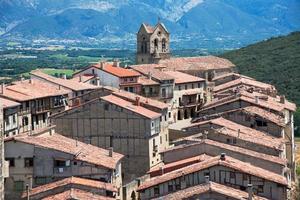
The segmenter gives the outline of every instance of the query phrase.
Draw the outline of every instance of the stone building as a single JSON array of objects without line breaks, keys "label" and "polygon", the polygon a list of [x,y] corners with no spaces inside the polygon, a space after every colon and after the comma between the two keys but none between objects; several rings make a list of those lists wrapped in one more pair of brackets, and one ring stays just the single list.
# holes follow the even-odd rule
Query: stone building
[{"label": "stone building", "polygon": [[147,25],[143,23],[140,28],[137,34],[137,46],[136,63],[139,64],[157,63],[158,62],[162,59],[168,59],[170,56],[170,43],[169,45],[170,38],[170,34],[162,22],[158,22],[156,26],[154,27]]},{"label": "stone building", "polygon": [[141,199],[149,199],[162,197],[169,194],[202,184],[207,182],[206,177],[208,176],[211,181],[233,188],[243,191],[247,189],[249,183],[252,184],[254,194],[260,197],[263,197],[268,199],[281,200],[287,199],[287,192],[288,184],[286,178],[283,176],[252,165],[233,158],[222,153],[221,156],[212,157],[204,160],[201,164],[197,163],[190,165],[174,171],[169,172],[157,177],[154,177],[144,182],[139,186],[138,190]]},{"label": "stone building", "polygon": [[[124,174],[123,173],[125,183],[135,178],[144,174],[150,167],[155,165],[161,161],[160,156],[158,152],[167,148],[168,144],[168,130],[167,105],[161,107],[160,103],[153,100],[148,100],[129,92],[124,91],[114,92],[107,90],[106,96],[104,91],[100,92],[94,96],[95,90],[89,94],[83,95],[82,99],[92,97],[92,99],[73,108],[57,114],[51,117],[52,121],[56,126],[57,131],[62,133],[66,136],[94,145],[105,148],[113,147],[114,150],[125,155],[122,163]],[[131,97],[135,99],[132,101]]]},{"label": "stone building", "polygon": [[127,91],[137,93],[139,94],[141,90],[141,85],[138,80],[139,80],[139,78],[140,74],[134,71],[119,66],[119,62],[115,61],[113,62],[100,62],[100,63],[89,66],[82,70],[74,74],[73,77],[81,78],[87,75],[92,75],[98,77],[100,82],[99,83],[104,86],[109,86],[113,87]]},{"label": "stone building", "polygon": [[6,137],[11,135],[15,135],[19,133],[18,111],[19,109],[20,103],[15,102],[4,98],[0,97],[0,104],[2,104],[3,112],[3,133]]},{"label": "stone building", "polygon": [[59,200],[68,199],[84,200],[88,199],[93,200],[115,200],[114,193],[117,193],[117,188],[113,184],[95,180],[77,177],[69,177],[67,178],[36,187],[28,191],[29,192],[25,191],[22,196],[24,200],[25,199],[29,198],[33,200],[48,199],[55,199]]},{"label": "stone building", "polygon": [[21,134],[17,136],[9,137],[5,139],[5,158],[9,163],[9,176],[5,182],[6,199],[19,199],[26,188],[26,184],[30,188],[45,184],[68,177],[75,176],[87,178],[113,184],[118,189],[115,193],[116,197],[120,198],[122,195],[121,185],[122,187],[121,168],[121,163],[122,155],[111,150],[107,150],[80,142],[63,136],[54,132],[54,128],[46,128],[46,129],[35,132],[31,135],[27,133]]},{"label": "stone building", "polygon": [[42,81],[35,79],[28,80],[23,80],[15,82],[7,86],[3,86],[2,92],[0,93],[0,97],[14,101],[20,104],[17,115],[18,115],[18,119],[15,120],[18,122],[19,129],[19,133],[40,129],[45,127],[49,125],[48,118],[51,114],[65,110],[67,104],[66,99],[67,95],[70,91],[62,88],[62,87],[52,85]]},{"label": "stone building", "polygon": [[88,83],[80,82],[74,80],[66,79],[66,75],[62,78],[57,78],[53,76],[46,74],[39,70],[35,70],[30,72],[31,78],[33,80],[38,80],[38,81],[46,83],[53,86],[57,88],[60,88],[68,91],[68,98],[72,98],[81,95],[90,91],[97,88],[99,86],[97,85],[93,85]]}]

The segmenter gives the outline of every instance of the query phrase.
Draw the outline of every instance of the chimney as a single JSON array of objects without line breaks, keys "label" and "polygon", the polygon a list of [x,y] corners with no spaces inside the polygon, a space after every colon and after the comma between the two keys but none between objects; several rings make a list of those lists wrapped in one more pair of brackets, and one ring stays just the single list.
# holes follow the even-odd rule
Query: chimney
[{"label": "chimney", "polygon": [[105,65],[105,62],[104,61],[100,61],[100,68],[103,69]]},{"label": "chimney", "polygon": [[238,129],[238,139],[240,136],[240,129]]},{"label": "chimney", "polygon": [[248,200],[252,200],[253,198],[253,185],[252,184],[248,184]]},{"label": "chimney", "polygon": [[66,74],[62,74],[62,78],[64,79],[68,79],[67,78]]},{"label": "chimney", "polygon": [[221,153],[220,160],[225,161],[226,159],[226,153]]},{"label": "chimney", "polygon": [[136,106],[140,106],[140,97],[136,96],[136,103],[135,101],[136,105]]},{"label": "chimney", "polygon": [[80,75],[79,78],[79,82],[82,82],[82,75]]},{"label": "chimney", "polygon": [[31,84],[33,84],[33,79],[31,77],[29,80],[30,85]]},{"label": "chimney", "polygon": [[109,157],[113,157],[113,147],[109,147],[108,149],[109,153]]},{"label": "chimney", "polygon": [[207,174],[205,177],[205,182],[207,185],[210,181],[209,176]]},{"label": "chimney", "polygon": [[1,94],[4,94],[5,88],[5,84],[3,82],[1,85]]},{"label": "chimney", "polygon": [[120,66],[120,62],[118,60],[114,60],[113,63],[114,68],[115,67],[119,67]]},{"label": "chimney", "polygon": [[255,96],[255,102],[257,105],[259,101],[259,97],[257,96]]},{"label": "chimney", "polygon": [[20,80],[22,81],[20,82],[22,82],[26,79],[22,76]]},{"label": "chimney", "polygon": [[280,103],[285,104],[285,97],[286,96],[282,95],[280,97]]},{"label": "chimney", "polygon": [[152,75],[150,71],[148,73],[148,78],[151,79],[152,77]]}]

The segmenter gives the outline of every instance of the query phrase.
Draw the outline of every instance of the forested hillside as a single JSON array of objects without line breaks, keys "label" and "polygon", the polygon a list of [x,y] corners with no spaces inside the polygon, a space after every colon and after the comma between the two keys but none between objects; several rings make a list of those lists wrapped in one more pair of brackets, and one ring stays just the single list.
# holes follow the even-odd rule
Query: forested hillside
[{"label": "forested hillside", "polygon": [[[280,94],[284,94],[290,100],[296,103],[299,108],[300,106],[300,32],[295,32],[285,36],[274,38],[261,42],[236,50],[225,53],[220,56],[231,60],[237,66],[237,70],[242,74],[253,77],[260,81],[270,83],[276,86]],[[300,110],[298,107],[295,117],[295,124],[299,127],[296,131],[297,135],[300,136]]]}]

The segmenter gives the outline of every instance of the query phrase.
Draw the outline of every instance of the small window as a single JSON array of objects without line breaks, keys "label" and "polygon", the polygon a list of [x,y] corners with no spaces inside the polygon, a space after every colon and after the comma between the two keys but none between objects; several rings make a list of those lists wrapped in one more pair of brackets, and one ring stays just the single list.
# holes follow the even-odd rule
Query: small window
[{"label": "small window", "polygon": [[154,188],[154,195],[159,195],[160,194],[159,187],[157,186],[155,187]]},{"label": "small window", "polygon": [[16,117],[17,116],[13,115],[13,123],[16,123]]},{"label": "small window", "polygon": [[187,90],[188,86],[186,84],[185,86],[185,90]]},{"label": "small window", "polygon": [[234,172],[230,172],[230,177],[231,179],[235,179],[235,173]]},{"label": "small window", "polygon": [[170,182],[168,186],[168,192],[172,192],[173,190],[173,186]]},{"label": "small window", "polygon": [[9,162],[9,167],[15,167],[15,159],[13,158],[5,158],[5,160]]},{"label": "small window", "polygon": [[75,161],[74,160],[73,165],[77,165],[77,161]]},{"label": "small window", "polygon": [[33,159],[34,158],[24,158],[24,167],[26,168],[33,167],[34,164]]},{"label": "small window", "polygon": [[54,167],[66,167],[66,161],[62,160],[55,160],[54,163]]},{"label": "small window", "polygon": [[169,118],[171,118],[171,112],[167,113],[169,114]]},{"label": "small window", "polygon": [[14,184],[14,191],[18,191],[19,192],[24,190],[24,181],[15,181]]},{"label": "small window", "polygon": [[154,122],[151,122],[151,127],[154,127]]},{"label": "small window", "polygon": [[198,88],[201,88],[201,84],[199,82],[198,84]]},{"label": "small window", "polygon": [[104,109],[107,110],[109,110],[109,104],[105,103],[104,105]]},{"label": "small window", "polygon": [[264,191],[264,185],[258,185],[257,192],[259,193],[263,193]]}]

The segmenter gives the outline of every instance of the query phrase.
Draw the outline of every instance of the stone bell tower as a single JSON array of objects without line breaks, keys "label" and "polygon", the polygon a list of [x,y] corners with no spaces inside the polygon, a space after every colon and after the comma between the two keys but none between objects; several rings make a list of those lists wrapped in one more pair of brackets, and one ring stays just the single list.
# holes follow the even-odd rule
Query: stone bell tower
[{"label": "stone bell tower", "polygon": [[137,44],[136,63],[139,64],[144,64],[157,63],[162,59],[166,59],[170,58],[170,47],[169,42],[170,42],[169,38],[170,34],[167,30],[165,26],[160,22],[159,21],[155,27],[151,26],[143,23],[140,28],[137,34]]}]

